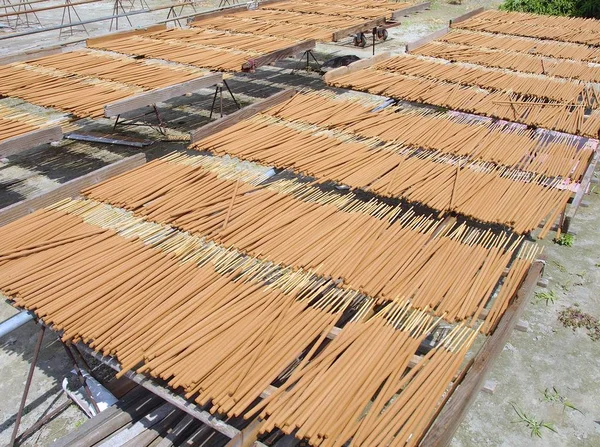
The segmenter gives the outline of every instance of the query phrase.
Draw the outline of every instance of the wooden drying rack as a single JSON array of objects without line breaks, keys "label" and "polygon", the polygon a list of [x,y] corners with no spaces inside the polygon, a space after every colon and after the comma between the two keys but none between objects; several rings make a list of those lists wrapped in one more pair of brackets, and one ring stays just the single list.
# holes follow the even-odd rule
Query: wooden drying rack
[{"label": "wooden drying rack", "polygon": [[[201,77],[165,87],[141,92],[134,95],[111,103],[105,104],[104,109],[104,116],[107,118],[116,118],[116,124],[119,123],[120,115],[148,106],[153,107],[160,122],[160,117],[156,108],[157,103],[162,102],[194,92],[201,89],[205,88],[218,86],[224,82],[223,73],[212,73],[212,72]],[[4,65],[16,62],[22,62],[47,56],[71,52],[81,48],[81,45],[73,46],[67,46],[65,45],[46,48],[35,51],[0,58],[0,65]],[[111,38],[115,34],[121,35],[131,35],[149,32],[164,28],[164,25],[158,25],[149,27],[143,30],[138,30],[115,33],[108,36],[103,36],[96,39],[104,39]],[[40,144],[37,140],[33,140],[33,143]],[[2,147],[0,146],[0,156]]]},{"label": "wooden drying rack", "polygon": [[[366,20],[360,24],[338,30],[332,33],[332,41],[337,42],[351,35],[361,32],[371,31],[375,27],[385,25],[387,22],[385,16],[370,20]],[[188,18],[188,24],[203,19],[223,16],[228,14],[247,10],[247,6],[235,6],[221,9],[217,11],[211,11],[193,15]],[[404,16],[425,10],[430,8],[432,2],[424,2],[404,8],[392,11],[392,21],[395,22],[400,18]],[[263,0],[260,4],[271,4],[287,0]]]}]

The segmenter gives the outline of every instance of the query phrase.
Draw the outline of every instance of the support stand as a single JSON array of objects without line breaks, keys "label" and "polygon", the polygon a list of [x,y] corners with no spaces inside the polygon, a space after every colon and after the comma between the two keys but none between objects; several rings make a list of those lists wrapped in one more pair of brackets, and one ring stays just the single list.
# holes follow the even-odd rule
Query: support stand
[{"label": "support stand", "polygon": [[[118,15],[122,13],[123,14],[127,14],[122,3],[122,0],[115,0],[113,7],[113,17],[111,20],[109,31],[112,31],[113,27],[113,24],[115,24],[115,30],[119,30],[119,19]],[[133,26],[128,16],[125,16],[131,28]],[[133,2],[131,6],[133,7]]]},{"label": "support stand", "polygon": [[179,13],[177,13],[175,9],[178,5],[174,5],[169,8],[169,11],[166,20],[172,19],[170,18],[173,17],[173,22],[176,22],[179,27],[182,27],[182,25],[179,19],[179,18],[183,13],[185,6],[190,5],[192,8],[194,13],[198,12],[197,11],[193,2],[187,2],[183,4],[180,7]]},{"label": "support stand", "polygon": [[317,65],[319,72],[321,69],[321,65],[314,55],[313,51],[311,49],[304,51],[298,60],[295,67],[290,74],[294,74],[297,70],[298,72],[299,66],[303,63],[305,56],[306,58],[306,67],[305,69],[308,73],[311,69],[310,64],[310,60],[311,56],[312,58]]},{"label": "support stand", "polygon": [[[71,13],[71,9],[77,18],[79,22],[82,22],[81,18],[75,8],[71,3],[71,0],[65,0],[65,6],[63,10],[62,18],[61,23],[61,27],[65,25],[65,18],[68,17],[68,22],[69,26],[68,27],[70,32],[70,36],[73,36],[73,27],[74,29]],[[87,35],[90,35],[86,28],[84,24],[79,25],[82,26]],[[59,33],[59,40],[62,36],[64,28],[61,28]]]},{"label": "support stand", "polygon": [[216,88],[211,107],[211,111],[210,113],[209,120],[212,119],[213,114],[218,94],[220,99],[220,117],[223,117],[223,85],[225,86],[231,97],[239,110],[241,106],[238,102],[234,96],[225,79],[223,79],[222,83],[216,84]]},{"label": "support stand", "polygon": [[[15,30],[21,22],[25,27],[30,27],[35,25],[42,26],[41,22],[30,4],[26,4],[27,0],[22,0],[17,4],[12,6],[13,10],[17,13],[15,20],[14,26]],[[32,14],[35,20],[31,21],[30,22],[29,15]],[[11,0],[7,0],[9,5]],[[23,15],[25,20],[21,19]],[[18,8],[15,11],[15,6]],[[32,11],[30,13],[28,9]]]},{"label": "support stand", "polygon": [[[132,126],[149,127],[157,131],[163,135],[166,135],[166,128],[160,114],[156,104],[152,104],[151,106],[153,110],[149,112],[125,120],[121,120],[121,115],[117,116],[115,123],[113,127],[113,132],[116,130],[117,126]],[[158,125],[154,125],[146,122],[137,122],[138,119],[149,115],[155,115]]]},{"label": "support stand", "polygon": [[[24,411],[36,366],[38,361],[40,352],[46,329],[45,325],[40,325],[39,335],[35,346],[33,356],[18,411],[16,415],[15,422],[9,445],[11,447],[15,446],[16,442],[23,440],[63,411],[72,403],[70,400],[64,403],[41,419],[19,436],[17,436]],[[97,413],[101,412],[87,384],[87,382],[70,348],[59,339],[65,349],[81,382],[87,396]],[[89,366],[79,351],[76,351],[87,371],[90,371]]]}]

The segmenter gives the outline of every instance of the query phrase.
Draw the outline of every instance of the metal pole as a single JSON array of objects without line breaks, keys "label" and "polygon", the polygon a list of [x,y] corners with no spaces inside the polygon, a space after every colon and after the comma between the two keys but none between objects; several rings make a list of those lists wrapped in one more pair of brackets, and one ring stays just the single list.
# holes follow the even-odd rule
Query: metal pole
[{"label": "metal pole", "polygon": [[38,359],[41,346],[45,332],[45,326],[40,324],[40,330],[37,342],[35,347],[31,365],[27,378],[19,409],[17,413],[14,428],[11,437],[10,446],[14,446],[27,398],[36,364]]},{"label": "metal pole", "polygon": [[17,314],[9,318],[0,324],[0,337],[1,337],[15,330],[23,325],[28,322],[34,320],[35,316],[33,312],[27,311],[22,311]]},{"label": "metal pole", "polygon": [[100,413],[100,410],[87,384],[87,382],[74,356],[69,347],[59,338],[68,355],[72,362],[77,374],[79,377],[82,385],[85,391],[93,406],[97,413]]}]

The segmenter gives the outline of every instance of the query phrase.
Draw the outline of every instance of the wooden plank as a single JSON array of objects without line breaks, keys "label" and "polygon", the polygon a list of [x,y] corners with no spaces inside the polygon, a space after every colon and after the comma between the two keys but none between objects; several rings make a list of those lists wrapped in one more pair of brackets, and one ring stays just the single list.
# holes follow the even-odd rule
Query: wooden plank
[{"label": "wooden plank", "polygon": [[408,43],[406,46],[406,53],[413,51],[413,50],[443,36],[449,32],[449,27],[445,27],[441,29],[427,35],[413,42]]},{"label": "wooden plank", "polygon": [[[132,371],[127,371],[125,376],[181,410],[189,414],[208,426],[231,438],[235,437],[240,431],[234,427],[219,419],[208,412],[201,409],[195,404],[187,400],[183,397],[159,385],[152,379]],[[121,370],[119,363],[114,358],[105,357],[89,348],[79,342],[78,347],[103,363],[117,371]]]},{"label": "wooden plank", "polygon": [[0,141],[0,158],[2,158],[19,153],[37,146],[49,143],[54,141],[58,141],[62,139],[63,134],[60,126],[54,126],[52,127],[42,128]]},{"label": "wooden plank", "polygon": [[263,111],[269,108],[285,101],[293,97],[298,92],[294,89],[288,89],[271,96],[239,110],[229,115],[218,119],[190,133],[190,142],[194,143],[204,138],[216,133]]},{"label": "wooden plank", "polygon": [[196,419],[192,415],[186,414],[183,418],[155,447],[172,447],[179,439],[192,425],[197,423]]},{"label": "wooden plank", "polygon": [[501,352],[508,338],[518,321],[526,303],[532,295],[537,282],[543,270],[544,262],[537,259],[531,266],[523,283],[519,289],[514,300],[507,309],[493,334],[488,337],[475,357],[472,365],[467,372],[463,380],[458,386],[442,409],[439,415],[433,423],[420,445],[422,447],[441,447],[449,445],[456,431],[474,400],[495,360]]},{"label": "wooden plank", "polygon": [[353,34],[364,31],[371,31],[375,27],[382,25],[386,23],[386,17],[381,17],[368,21],[366,21],[361,24],[353,26],[343,29],[337,31],[333,33],[332,40],[333,42],[337,42]]},{"label": "wooden plank", "polygon": [[109,178],[123,173],[136,167],[143,165],[146,161],[145,154],[138,154],[129,157],[67,182],[52,190],[14,204],[0,210],[0,227],[14,221],[32,212],[47,206],[69,197],[74,197],[78,195],[82,189],[103,181]]},{"label": "wooden plank", "polygon": [[178,411],[169,403],[164,402],[150,411],[131,426],[98,444],[98,447],[106,447],[123,446],[138,436],[173,414]]},{"label": "wooden plank", "polygon": [[163,24],[153,25],[147,27],[139,28],[132,30],[125,30],[103,35],[98,37],[90,38],[86,39],[86,46],[95,45],[110,41],[115,39],[138,35],[146,34],[152,32],[162,31],[167,29],[167,25]]},{"label": "wooden plank", "polygon": [[345,67],[340,67],[333,70],[329,71],[323,76],[323,80],[327,83],[339,77],[362,69],[367,68],[391,57],[391,52],[384,52],[370,58],[360,60],[352,63]]},{"label": "wooden plank", "polygon": [[590,183],[599,159],[599,152],[595,151],[591,161],[583,177],[579,187],[568,210],[565,214],[561,226],[561,232],[567,233],[582,201],[589,188]]},{"label": "wooden plank", "polygon": [[406,8],[395,11],[392,14],[392,21],[398,21],[399,18],[425,10],[431,8],[431,2],[424,2],[422,3],[416,4]]},{"label": "wooden plank", "polygon": [[257,417],[252,420],[248,426],[241,431],[227,443],[225,447],[251,447],[255,442],[264,421]]},{"label": "wooden plank", "polygon": [[202,77],[170,86],[138,94],[134,96],[105,105],[104,109],[105,113],[105,117],[114,117],[127,112],[139,109],[146,106],[166,101],[173,98],[181,96],[187,93],[191,93],[203,88],[213,86],[222,81],[223,77],[222,73],[212,73]]},{"label": "wooden plank", "polygon": [[485,8],[481,7],[469,12],[450,20],[449,22],[449,26],[452,26],[452,24],[461,22],[466,20],[483,12]]},{"label": "wooden plank", "polygon": [[63,437],[55,441],[51,447],[69,447],[83,439],[97,438],[99,440],[103,440],[102,432],[110,431],[114,426],[117,430],[132,420],[131,416],[128,418],[123,416],[140,407],[145,407],[149,412],[149,397],[157,404],[160,402],[147,390],[138,386],[116,403],[85,422],[80,426]]},{"label": "wooden plank", "polygon": [[312,39],[311,40],[303,41],[295,45],[284,48],[258,57],[247,62],[242,65],[242,70],[245,71],[251,70],[277,61],[289,57],[294,56],[305,51],[314,49],[316,46],[316,40]]}]

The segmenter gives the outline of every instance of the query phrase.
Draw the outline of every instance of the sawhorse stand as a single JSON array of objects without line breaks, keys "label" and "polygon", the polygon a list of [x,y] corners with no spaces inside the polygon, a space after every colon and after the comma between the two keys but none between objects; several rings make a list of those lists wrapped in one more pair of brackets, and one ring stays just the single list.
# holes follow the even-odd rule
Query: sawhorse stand
[{"label": "sawhorse stand", "polygon": [[220,117],[223,117],[223,87],[224,85],[239,110],[241,106],[238,102],[234,96],[225,79],[223,79],[221,83],[216,84],[215,92],[213,98],[209,119],[212,119],[213,114],[217,98],[219,95],[220,107]]},{"label": "sawhorse stand", "polygon": [[311,70],[310,63],[310,58],[312,58],[317,65],[319,72],[321,69],[321,65],[317,59],[316,58],[311,48],[308,50],[304,51],[297,62],[295,67],[292,71],[291,73],[293,74],[297,71],[298,71],[300,64],[302,64],[304,60],[305,57],[306,59],[306,67],[305,69],[307,72]]}]

